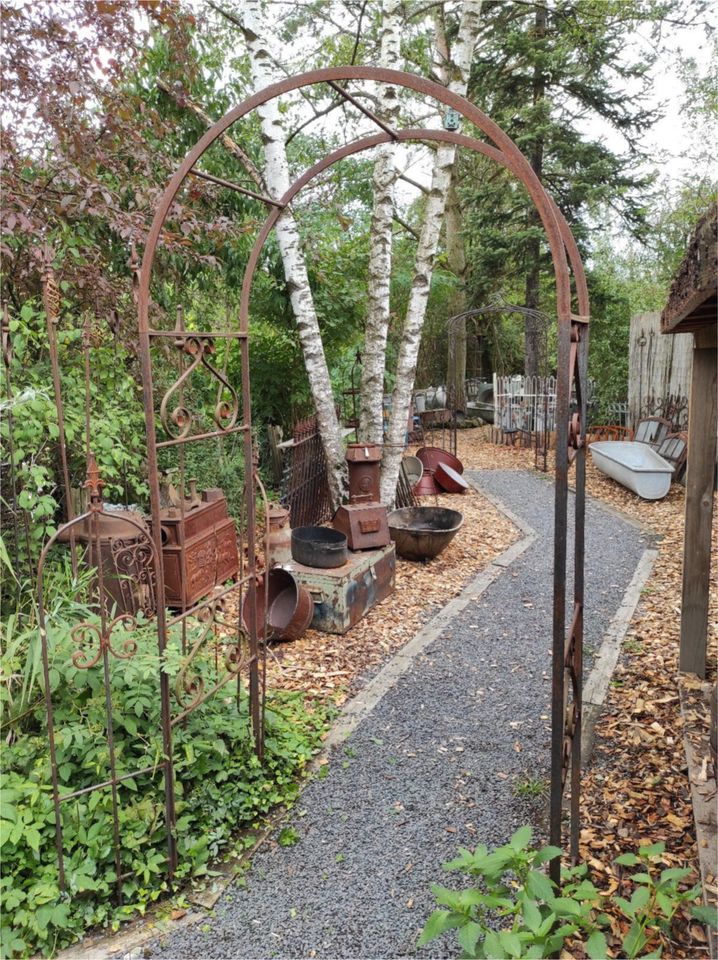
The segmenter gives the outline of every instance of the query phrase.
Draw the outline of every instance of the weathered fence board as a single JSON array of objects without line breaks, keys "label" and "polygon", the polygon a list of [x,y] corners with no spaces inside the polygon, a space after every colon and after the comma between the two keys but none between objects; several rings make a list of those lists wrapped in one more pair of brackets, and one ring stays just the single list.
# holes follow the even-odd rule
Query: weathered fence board
[{"label": "weathered fence board", "polygon": [[660,314],[656,312],[647,312],[635,315],[631,320],[629,353],[628,426],[632,427],[656,402],[665,401],[670,397],[686,398],[690,394],[693,342],[693,336],[688,334],[672,337],[660,336]]}]

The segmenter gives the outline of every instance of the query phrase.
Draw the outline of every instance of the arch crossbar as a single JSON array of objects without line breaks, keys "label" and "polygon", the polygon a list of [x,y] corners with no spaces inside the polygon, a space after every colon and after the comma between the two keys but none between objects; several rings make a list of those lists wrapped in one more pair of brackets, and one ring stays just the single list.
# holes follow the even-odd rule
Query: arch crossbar
[{"label": "arch crossbar", "polygon": [[[585,458],[585,382],[587,366],[589,304],[585,276],[578,249],[567,222],[514,142],[485,114],[469,101],[426,78],[393,70],[362,66],[340,66],[309,72],[280,81],[246,99],[208,129],[179,166],[159,202],[146,242],[138,287],[139,339],[143,379],[153,530],[160,532],[156,426],[150,349],[153,338],[168,333],[149,329],[150,285],[155,258],[167,217],[186,178],[196,173],[195,164],[230,126],[270,100],[311,85],[326,83],[357,107],[357,101],[337,85],[341,81],[374,81],[406,88],[451,107],[483,133],[491,143],[450,131],[422,129],[392,130],[360,106],[381,130],[329,154],[299,177],[281,198],[259,197],[271,208],[249,258],[242,287],[237,333],[242,359],[242,423],[247,484],[246,525],[249,584],[253,584],[256,525],[252,478],[254,474],[251,426],[248,338],[250,293],[261,250],[274,225],[299,191],[321,172],[342,158],[390,141],[444,141],[482,154],[508,169],[526,188],[543,224],[554,267],[558,324],[558,362],[553,609],[551,794],[550,841],[561,846],[562,799],[569,769],[571,773],[571,852],[574,859],[578,856],[580,765],[581,687],[584,580]],[[568,469],[574,459],[576,467],[574,562],[575,566],[572,603],[566,600],[567,547]],[[250,587],[248,595],[250,649],[258,651],[255,589]],[[569,401],[574,384],[579,409],[569,425]],[[559,880],[560,865],[557,857],[550,866],[553,878]],[[577,313],[572,312],[571,271],[574,279]],[[256,667],[250,685],[258,695]]]}]

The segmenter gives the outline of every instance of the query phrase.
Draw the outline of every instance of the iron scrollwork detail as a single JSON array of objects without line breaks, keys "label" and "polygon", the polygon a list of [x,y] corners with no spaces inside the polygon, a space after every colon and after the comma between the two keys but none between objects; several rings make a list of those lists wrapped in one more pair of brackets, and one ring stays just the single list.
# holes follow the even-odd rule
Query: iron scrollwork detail
[{"label": "iron scrollwork detail", "polygon": [[[218,382],[220,395],[213,411],[213,421],[221,432],[235,427],[239,413],[239,396],[225,375],[207,359],[216,353],[216,344],[212,337],[197,337],[190,334],[180,334],[174,341],[174,346],[183,354],[190,358],[191,362],[164,395],[160,405],[160,419],[168,436],[176,440],[181,440],[190,436],[192,420],[194,415],[182,400],[170,411],[170,401],[174,394],[182,395],[182,388],[190,379],[197,368],[202,365]],[[222,392],[229,392],[230,400],[222,399]]]},{"label": "iron scrollwork detail", "polygon": [[[248,641],[246,631],[235,623],[231,625],[235,638],[230,642],[223,644],[218,635],[218,627],[228,625],[222,618],[225,611],[225,597],[219,597],[199,609],[195,615],[198,622],[199,632],[176,677],[174,689],[176,699],[182,709],[182,713],[173,719],[173,725],[197,708],[231,680],[236,678],[248,661],[242,654],[242,641]],[[222,645],[223,676],[218,672],[215,681],[208,690],[204,678],[196,667],[195,662],[207,639],[212,635],[218,647]]]},{"label": "iron scrollwork detail", "polygon": [[[77,669],[86,670],[96,666],[105,652],[120,660],[130,660],[138,650],[138,644],[134,633],[138,627],[135,617],[127,613],[123,613],[111,620],[105,629],[99,624],[87,620],[71,628],[71,636],[77,648],[71,657],[71,662]],[[111,643],[112,634],[121,627],[127,635],[121,642],[121,648],[117,648]],[[95,648],[94,652],[86,649],[89,642]]]}]

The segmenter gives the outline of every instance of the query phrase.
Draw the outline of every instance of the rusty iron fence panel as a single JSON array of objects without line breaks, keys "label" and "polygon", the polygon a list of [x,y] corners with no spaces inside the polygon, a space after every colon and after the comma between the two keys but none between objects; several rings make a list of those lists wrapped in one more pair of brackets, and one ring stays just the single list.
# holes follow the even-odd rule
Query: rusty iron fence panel
[{"label": "rusty iron fence panel", "polygon": [[292,528],[307,526],[320,525],[330,519],[333,514],[328,482],[327,463],[319,431],[316,414],[296,422],[294,426],[292,444],[288,449],[289,461],[285,475],[284,489],[281,500],[290,511],[290,524]]}]

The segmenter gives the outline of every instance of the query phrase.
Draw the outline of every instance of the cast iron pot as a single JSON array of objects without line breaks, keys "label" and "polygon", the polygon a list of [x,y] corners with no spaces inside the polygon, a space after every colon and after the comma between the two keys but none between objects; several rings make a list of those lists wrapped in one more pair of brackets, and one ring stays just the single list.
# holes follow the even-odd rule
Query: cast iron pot
[{"label": "cast iron pot", "polygon": [[292,529],[291,543],[292,556],[295,561],[306,566],[320,568],[332,568],[342,566],[348,559],[347,536],[334,528],[312,526]]},{"label": "cast iron pot", "polygon": [[415,560],[422,560],[434,558],[450,543],[462,525],[464,518],[461,512],[445,508],[429,506],[422,506],[398,509],[389,514],[388,521],[391,538],[395,543],[397,554],[404,559]]}]

